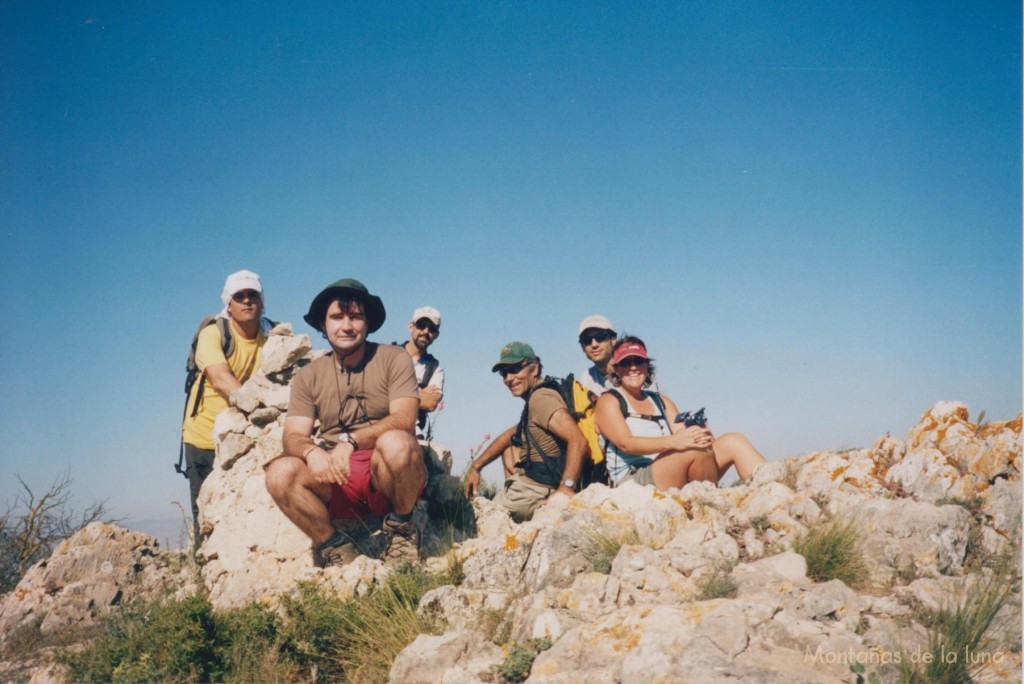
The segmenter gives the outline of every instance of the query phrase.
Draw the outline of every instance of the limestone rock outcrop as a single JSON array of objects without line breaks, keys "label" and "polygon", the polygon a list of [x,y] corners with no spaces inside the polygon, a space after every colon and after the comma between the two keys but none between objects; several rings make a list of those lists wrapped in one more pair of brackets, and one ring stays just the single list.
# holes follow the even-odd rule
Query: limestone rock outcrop
[{"label": "limestone rock outcrop", "polygon": [[49,558],[38,563],[29,570],[14,590],[0,598],[0,643],[26,629],[45,637],[59,633],[81,632],[95,625],[104,615],[140,597],[184,595],[196,591],[198,587],[193,570],[180,553],[161,550],[153,537],[109,524],[96,522],[90,524],[59,544]]},{"label": "limestone rock outcrop", "polygon": [[[420,612],[449,626],[444,636],[421,636],[397,657],[390,681],[418,681],[490,682],[498,662],[479,626],[493,623],[516,644],[543,637],[552,645],[534,661],[528,682],[636,682],[665,681],[854,682],[856,664],[888,681],[897,676],[899,663],[928,647],[928,634],[920,610],[947,607],[969,586],[989,574],[998,554],[1019,551],[1021,419],[981,426],[970,423],[966,405],[943,401],[925,413],[906,441],[884,438],[869,449],[821,452],[761,466],[750,483],[720,489],[701,482],[667,493],[629,483],[619,488],[592,487],[571,499],[555,496],[531,521],[517,526],[488,500],[476,500],[479,535],[455,548],[466,575],[460,586],[435,589],[421,600]],[[791,550],[799,535],[830,520],[853,521],[868,574],[855,589],[838,580],[815,582],[807,576],[807,559]],[[1020,681],[1020,567],[1017,555],[1014,592],[978,657],[989,657],[986,673],[994,681]],[[614,557],[598,561],[604,549]]]}]

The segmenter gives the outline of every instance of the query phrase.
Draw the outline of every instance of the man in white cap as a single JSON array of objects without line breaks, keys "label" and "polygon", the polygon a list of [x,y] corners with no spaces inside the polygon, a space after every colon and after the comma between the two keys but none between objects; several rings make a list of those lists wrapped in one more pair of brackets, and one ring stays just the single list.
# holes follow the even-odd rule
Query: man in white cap
[{"label": "man in white cap", "polygon": [[263,290],[259,275],[246,269],[228,275],[221,296],[223,308],[216,318],[211,318],[198,334],[195,347],[195,363],[201,376],[192,386],[187,402],[182,430],[187,477],[190,485],[191,505],[196,531],[195,541],[198,542],[198,507],[197,500],[201,485],[212,469],[215,453],[212,434],[214,419],[232,404],[232,396],[260,365],[262,347],[273,324],[262,315],[264,310]]},{"label": "man in white cap", "polygon": [[593,365],[579,374],[577,378],[585,388],[596,395],[600,395],[612,387],[608,377],[609,363],[612,356],[612,350],[617,338],[617,334],[611,321],[603,315],[592,315],[584,318],[579,327],[578,340],[583,352]]},{"label": "man in white cap", "polygon": [[428,414],[437,410],[443,397],[444,371],[436,358],[428,352],[428,348],[438,337],[440,332],[441,316],[436,308],[425,306],[416,309],[409,324],[410,338],[403,346],[413,360],[419,391],[419,407],[416,432],[417,437],[428,438],[430,430],[426,430]]}]

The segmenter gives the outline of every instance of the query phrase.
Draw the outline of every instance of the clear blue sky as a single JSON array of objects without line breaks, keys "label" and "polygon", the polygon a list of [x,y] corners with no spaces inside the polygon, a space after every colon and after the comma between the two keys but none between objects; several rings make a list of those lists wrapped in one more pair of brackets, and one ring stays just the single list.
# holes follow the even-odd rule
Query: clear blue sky
[{"label": "clear blue sky", "polygon": [[531,341],[553,374],[577,371],[585,362],[575,341],[579,320],[598,311],[648,341],[664,390],[685,408],[705,406],[716,431],[743,430],[772,460],[826,448],[868,446],[887,431],[901,437],[935,401],[955,398],[996,419],[1013,417],[1021,407],[1021,6],[1013,2],[937,2],[407,3],[351,3],[65,2],[11,0],[0,4],[0,357],[0,502],[17,494],[16,473],[39,490],[69,467],[80,503],[103,498],[131,523],[179,516],[171,501],[187,502],[187,484],[170,467],[177,457],[186,348],[199,317],[217,310],[225,274],[246,267],[263,275],[269,315],[311,333],[300,317],[319,288],[341,277],[358,277],[383,298],[390,315],[377,340],[401,338],[413,308],[430,303],[445,316],[435,351],[446,367],[448,392],[435,430],[463,465],[472,446],[515,421],[520,407],[489,369],[504,342]]}]

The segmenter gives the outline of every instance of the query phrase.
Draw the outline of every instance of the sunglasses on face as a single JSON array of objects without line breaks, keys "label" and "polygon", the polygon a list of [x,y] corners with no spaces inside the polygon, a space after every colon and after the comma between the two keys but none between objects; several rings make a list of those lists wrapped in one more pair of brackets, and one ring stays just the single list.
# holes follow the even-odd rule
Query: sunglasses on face
[{"label": "sunglasses on face", "polygon": [[642,358],[633,356],[635,357],[629,357],[615,364],[616,368],[626,368],[635,367],[642,368],[647,366],[648,360]]},{"label": "sunglasses on face", "polygon": [[528,360],[514,366],[505,366],[499,369],[499,374],[503,379],[510,375],[517,375],[530,365],[533,362]]},{"label": "sunglasses on face", "polygon": [[243,302],[247,300],[256,301],[260,299],[260,293],[254,290],[243,290],[233,294],[231,298],[234,302],[239,303]]},{"label": "sunglasses on face", "polygon": [[426,319],[422,319],[415,324],[416,328],[422,331],[427,331],[432,334],[436,335],[439,331],[439,327],[432,322]]},{"label": "sunglasses on face", "polygon": [[579,336],[579,341],[582,346],[588,346],[594,341],[601,343],[605,342],[613,338],[613,334],[605,330],[592,333],[585,333]]}]

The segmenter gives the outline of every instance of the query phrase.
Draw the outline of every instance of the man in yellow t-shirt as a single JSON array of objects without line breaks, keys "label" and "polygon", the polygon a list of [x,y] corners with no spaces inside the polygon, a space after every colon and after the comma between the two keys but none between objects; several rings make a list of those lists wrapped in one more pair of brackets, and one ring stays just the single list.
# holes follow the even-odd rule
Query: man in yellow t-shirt
[{"label": "man in yellow t-shirt", "polygon": [[218,414],[233,404],[232,396],[260,365],[261,351],[270,328],[270,322],[262,316],[264,308],[262,285],[258,274],[243,269],[228,276],[221,297],[224,307],[218,317],[226,319],[233,343],[233,349],[226,358],[222,338],[218,325],[212,324],[201,330],[198,337],[195,356],[196,364],[203,377],[193,384],[186,406],[186,417],[182,427],[186,466],[186,473],[189,480],[192,512],[196,530],[195,543],[199,540],[198,504],[197,500],[201,485],[212,469],[215,453],[215,447],[212,436],[213,424]]}]

